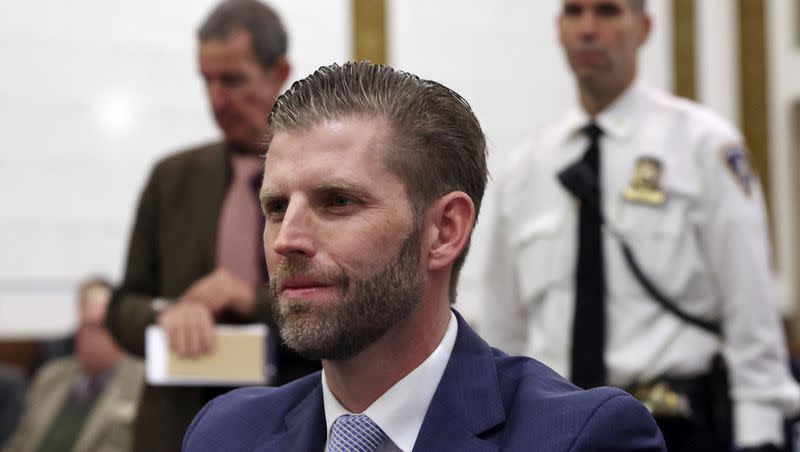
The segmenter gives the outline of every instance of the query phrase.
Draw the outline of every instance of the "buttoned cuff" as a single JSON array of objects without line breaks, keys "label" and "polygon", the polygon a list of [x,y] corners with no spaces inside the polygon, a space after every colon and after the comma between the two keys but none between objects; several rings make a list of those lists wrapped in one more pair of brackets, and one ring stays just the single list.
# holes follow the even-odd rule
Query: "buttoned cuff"
[{"label": "buttoned cuff", "polygon": [[734,403],[734,421],[735,443],[736,447],[743,447],[754,446],[769,443],[780,445],[784,444],[784,436],[783,427],[784,419],[780,410],[773,406],[761,403],[747,402]]}]

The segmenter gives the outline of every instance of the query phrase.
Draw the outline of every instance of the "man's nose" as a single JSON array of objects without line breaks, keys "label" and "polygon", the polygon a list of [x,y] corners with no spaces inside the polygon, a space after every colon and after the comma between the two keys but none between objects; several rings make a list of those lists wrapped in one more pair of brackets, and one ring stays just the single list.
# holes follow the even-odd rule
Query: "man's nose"
[{"label": "man's nose", "polygon": [[209,82],[207,89],[208,95],[213,109],[224,108],[228,101],[228,94],[222,84],[218,82]]},{"label": "man's nose", "polygon": [[274,252],[282,256],[297,255],[303,255],[309,257],[314,254],[316,242],[314,233],[315,229],[314,223],[313,214],[307,207],[300,203],[290,203],[281,222],[275,226],[279,227],[273,246]]},{"label": "man's nose", "polygon": [[596,15],[593,12],[589,11],[582,14],[579,20],[579,31],[583,40],[593,40],[597,32],[597,27],[598,23]]}]

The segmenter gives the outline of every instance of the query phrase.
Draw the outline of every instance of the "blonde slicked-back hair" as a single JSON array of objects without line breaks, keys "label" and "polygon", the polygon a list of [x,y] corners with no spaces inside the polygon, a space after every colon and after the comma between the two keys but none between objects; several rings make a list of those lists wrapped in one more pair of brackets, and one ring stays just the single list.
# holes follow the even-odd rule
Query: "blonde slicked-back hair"
[{"label": "blonde slicked-back hair", "polygon": [[[435,200],[450,192],[461,191],[469,195],[478,213],[488,177],[486,162],[486,140],[479,123],[468,103],[457,93],[441,84],[387,66],[363,62],[349,62],[342,65],[335,64],[322,67],[304,79],[297,81],[277,100],[269,117],[270,130],[273,135],[295,131],[306,130],[325,121],[351,117],[384,119],[389,126],[389,139],[381,157],[387,169],[398,176],[404,182],[417,225],[421,224],[424,212]],[[468,246],[454,263],[450,291],[451,302],[455,300],[455,289],[459,273],[467,253]]]}]

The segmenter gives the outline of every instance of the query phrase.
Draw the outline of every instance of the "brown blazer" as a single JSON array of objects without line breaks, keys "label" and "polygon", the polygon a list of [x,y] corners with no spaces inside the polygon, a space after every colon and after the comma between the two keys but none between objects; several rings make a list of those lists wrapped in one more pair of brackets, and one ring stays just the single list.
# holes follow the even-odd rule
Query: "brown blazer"
[{"label": "brown blazer", "polygon": [[[81,430],[74,446],[71,452],[93,452],[97,451],[126,452],[131,450],[132,427],[143,384],[144,367],[141,361],[126,357],[121,362],[115,374],[106,385],[93,406]],[[37,373],[33,384],[28,392],[23,417],[16,431],[6,445],[4,452],[33,452],[37,450],[70,393],[79,373],[79,365],[75,357],[65,357],[47,364]]]},{"label": "brown blazer", "polygon": [[[167,157],[156,164],[143,191],[130,241],[124,281],[115,294],[109,307],[108,324],[116,340],[129,352],[140,356],[144,355],[144,330],[156,319],[150,303],[155,297],[178,298],[192,283],[216,269],[216,251],[218,219],[230,179],[230,166],[227,147],[221,142],[186,150]],[[223,391],[217,388],[189,387],[161,387],[146,385],[135,427],[135,450],[143,452],[179,451],[183,434],[194,416],[206,402]],[[276,384],[282,384],[319,369],[319,363],[306,361],[281,346],[277,356],[278,371]],[[251,319],[238,318],[231,313],[223,314],[221,321],[228,323],[260,321],[277,331],[269,306],[269,294],[265,284],[258,288],[257,311]]]}]

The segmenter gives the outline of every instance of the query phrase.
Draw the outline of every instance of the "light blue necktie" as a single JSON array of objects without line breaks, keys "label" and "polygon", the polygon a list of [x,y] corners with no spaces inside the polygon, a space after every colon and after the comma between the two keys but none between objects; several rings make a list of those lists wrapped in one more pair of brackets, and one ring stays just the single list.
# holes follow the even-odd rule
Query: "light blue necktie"
[{"label": "light blue necktie", "polygon": [[360,415],[343,415],[336,419],[332,427],[329,441],[328,450],[332,452],[373,452],[387,439],[387,435],[381,430],[379,426],[366,415],[362,414]]}]

